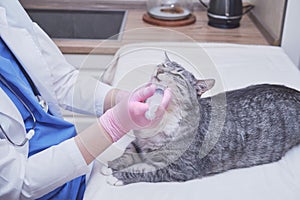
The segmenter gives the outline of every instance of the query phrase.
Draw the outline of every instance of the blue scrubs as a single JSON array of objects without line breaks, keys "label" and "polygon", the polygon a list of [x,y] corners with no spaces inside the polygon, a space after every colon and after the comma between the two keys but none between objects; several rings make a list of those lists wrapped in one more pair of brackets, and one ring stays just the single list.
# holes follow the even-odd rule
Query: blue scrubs
[{"label": "blue scrubs", "polygon": [[[76,135],[76,131],[74,125],[58,117],[53,116],[50,112],[46,113],[39,104],[35,95],[34,94],[32,89],[26,78],[20,69],[21,65],[14,56],[1,38],[0,39],[0,72],[9,84],[30,109],[33,113],[37,121],[35,130],[35,134],[29,142],[29,157],[43,150],[60,143]],[[47,199],[68,200],[83,199],[83,195],[85,190],[85,176],[81,176],[69,182],[40,198],[39,199],[43,200]],[[1,81],[0,86],[12,100],[20,112],[24,121],[27,132],[33,127],[33,120],[30,114],[18,99]],[[0,105],[1,107],[6,105]]]}]

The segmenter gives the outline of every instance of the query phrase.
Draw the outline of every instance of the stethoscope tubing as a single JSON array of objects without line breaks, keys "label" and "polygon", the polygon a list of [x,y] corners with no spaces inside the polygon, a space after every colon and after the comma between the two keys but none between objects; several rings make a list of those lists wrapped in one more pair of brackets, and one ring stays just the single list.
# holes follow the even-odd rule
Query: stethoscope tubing
[{"label": "stethoscope tubing", "polygon": [[11,87],[7,82],[4,77],[0,73],[0,81],[14,94],[23,105],[25,108],[30,114],[33,121],[33,125],[31,129],[29,130],[24,139],[21,143],[18,144],[12,141],[8,135],[5,131],[1,124],[0,123],[0,128],[2,132],[8,141],[15,146],[24,146],[28,140],[30,140],[34,134],[34,130],[36,126],[36,118],[33,113],[28,106],[21,98]]}]

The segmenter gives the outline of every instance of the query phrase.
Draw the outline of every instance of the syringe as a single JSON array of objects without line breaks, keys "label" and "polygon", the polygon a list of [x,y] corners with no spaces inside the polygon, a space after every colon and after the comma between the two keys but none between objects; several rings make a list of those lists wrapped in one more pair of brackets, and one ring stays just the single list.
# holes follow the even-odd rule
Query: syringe
[{"label": "syringe", "polygon": [[155,91],[155,93],[145,101],[149,106],[149,108],[147,112],[145,113],[145,117],[149,120],[154,120],[156,116],[155,114],[161,103],[163,98],[164,92],[164,90],[160,88],[157,88]]}]

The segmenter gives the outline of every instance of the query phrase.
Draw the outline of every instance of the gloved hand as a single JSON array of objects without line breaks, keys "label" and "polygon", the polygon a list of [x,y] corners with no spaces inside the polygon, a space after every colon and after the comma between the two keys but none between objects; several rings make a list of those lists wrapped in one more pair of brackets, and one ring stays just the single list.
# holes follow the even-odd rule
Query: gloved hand
[{"label": "gloved hand", "polygon": [[131,94],[127,91],[115,88],[108,92],[108,93],[106,97],[105,96],[104,107],[104,111],[105,111],[113,107],[118,104],[121,100],[123,100],[129,96]]},{"label": "gloved hand", "polygon": [[129,92],[124,90],[116,89],[116,91],[114,97],[114,105],[116,105],[123,100],[128,98],[130,95],[130,93]]},{"label": "gloved hand", "polygon": [[147,128],[151,128],[158,124],[162,118],[165,111],[171,99],[171,92],[169,88],[164,91],[164,95],[161,104],[156,112],[156,118],[153,120],[148,120],[145,116],[145,112],[148,110],[149,106],[145,101],[146,99],[150,97],[155,93],[156,87],[154,84],[152,84],[141,88],[135,91],[128,97],[121,101],[114,107],[106,111],[99,119],[101,124],[106,131],[111,137],[115,142],[131,130],[137,130]]}]

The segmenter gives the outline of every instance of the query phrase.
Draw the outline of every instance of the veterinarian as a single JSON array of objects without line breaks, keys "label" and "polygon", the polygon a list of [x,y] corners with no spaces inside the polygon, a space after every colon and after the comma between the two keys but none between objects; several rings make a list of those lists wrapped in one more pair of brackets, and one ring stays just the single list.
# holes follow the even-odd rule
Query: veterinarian
[{"label": "veterinarian", "polygon": [[[166,92],[157,114],[157,120],[151,121],[147,120],[144,115],[148,108],[148,104],[142,103],[155,93],[155,85],[146,86],[130,94],[111,87],[91,78],[81,77],[76,69],[65,61],[64,57],[52,41],[38,25],[32,22],[25,11],[17,0],[0,0],[0,120],[0,199],[82,199],[85,189],[86,176],[90,171],[94,159],[108,147],[132,129],[140,129],[154,126],[161,118],[171,98],[170,91]],[[61,119],[60,107],[80,113],[96,116],[97,122],[77,135],[74,125]],[[91,85],[96,87],[90,88]]]}]

